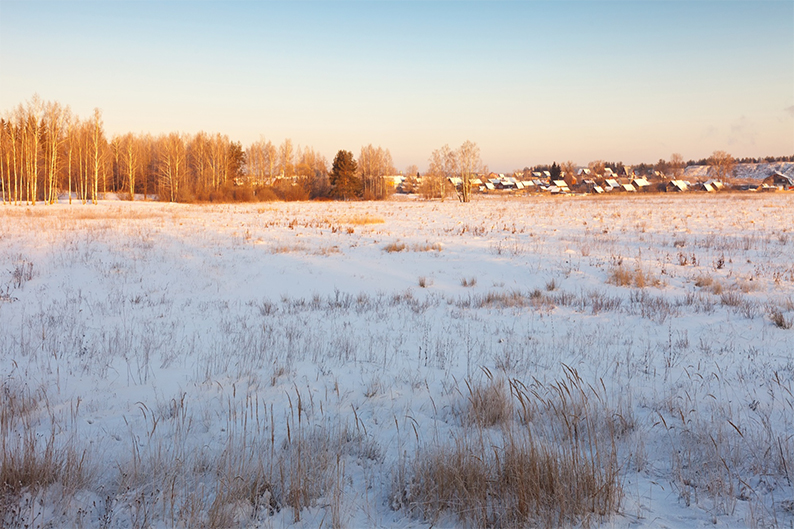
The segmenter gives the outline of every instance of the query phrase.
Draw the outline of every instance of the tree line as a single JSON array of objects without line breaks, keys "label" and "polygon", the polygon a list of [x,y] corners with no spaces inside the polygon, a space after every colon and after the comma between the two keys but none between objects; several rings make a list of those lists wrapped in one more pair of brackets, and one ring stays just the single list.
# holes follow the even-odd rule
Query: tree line
[{"label": "tree line", "polygon": [[[3,202],[15,204],[53,203],[65,196],[68,202],[95,203],[103,193],[115,193],[130,199],[139,196],[177,202],[212,201],[297,200],[340,197],[330,180],[327,159],[312,148],[297,146],[288,138],[278,146],[262,138],[245,148],[225,135],[202,132],[194,134],[173,133],[158,135],[128,133],[107,138],[101,112],[97,108],[89,118],[78,117],[68,107],[56,102],[45,102],[35,95],[30,101],[19,105],[0,119],[0,192]],[[356,167],[356,188],[349,191],[347,198],[384,199],[391,190],[383,177],[396,173],[389,150],[369,145],[362,147]]]},{"label": "tree line", "polygon": [[[686,161],[680,153],[673,153],[668,160],[660,159],[655,163],[640,163],[630,167],[630,172],[635,175],[645,177],[653,177],[657,175],[663,175],[667,177],[679,178],[684,174],[684,170],[690,166],[709,166],[708,174],[713,178],[720,180],[724,180],[733,176],[737,164],[752,163],[768,163],[794,161],[794,156],[769,156],[762,158],[743,158],[737,159],[725,151],[718,150],[713,152],[711,156],[696,161],[692,160]],[[549,171],[551,180],[564,179],[568,184],[575,183],[578,170],[577,164],[572,161],[568,161],[561,164],[555,162],[551,165],[542,164],[531,167],[526,167],[522,170],[517,170],[513,173],[528,176],[535,172]],[[610,169],[614,174],[620,174],[624,166],[623,162],[612,162],[601,160],[590,161],[586,166],[593,175],[603,175],[606,169]]]},{"label": "tree line", "polygon": [[[87,118],[78,117],[66,106],[35,97],[0,117],[0,193],[4,204],[54,203],[64,195],[69,202],[96,203],[102,193],[115,193],[130,199],[139,196],[173,202],[338,199],[380,200],[395,190],[385,177],[397,174],[389,150],[371,145],[363,146],[356,161],[350,151],[339,150],[330,171],[326,158],[311,147],[300,147],[287,138],[279,146],[262,137],[245,148],[224,134],[200,132],[192,135],[174,132],[158,135],[129,133],[106,138],[101,110],[97,109]],[[464,203],[471,199],[472,181],[477,175],[488,174],[488,168],[482,162],[477,144],[467,140],[457,150],[445,145],[431,152],[428,169],[422,177],[414,164],[407,168],[401,190],[431,199],[455,195]],[[736,163],[794,161],[794,156],[734,159],[723,151],[715,151],[710,157],[686,162],[678,152],[653,164],[642,163],[631,167],[636,175],[652,175],[656,172],[679,177],[687,165],[711,165],[717,178],[729,177]],[[514,171],[525,177],[536,171],[549,171],[552,179],[574,180],[579,166],[572,161]],[[586,165],[595,174],[603,174],[607,167],[618,174],[624,163],[595,160]]]}]

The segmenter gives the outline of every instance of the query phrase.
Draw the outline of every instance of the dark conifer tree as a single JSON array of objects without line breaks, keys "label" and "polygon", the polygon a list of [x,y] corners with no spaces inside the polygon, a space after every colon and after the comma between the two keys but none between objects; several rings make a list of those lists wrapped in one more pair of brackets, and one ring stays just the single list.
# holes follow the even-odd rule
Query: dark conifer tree
[{"label": "dark conifer tree", "polygon": [[339,150],[334,160],[332,170],[329,176],[333,196],[340,199],[349,200],[360,197],[362,192],[362,186],[361,181],[357,176],[357,164],[351,151]]},{"label": "dark conifer tree", "polygon": [[555,163],[557,162],[554,162],[551,167],[550,172],[552,181],[557,180],[559,180],[561,176],[561,170],[560,166]]}]

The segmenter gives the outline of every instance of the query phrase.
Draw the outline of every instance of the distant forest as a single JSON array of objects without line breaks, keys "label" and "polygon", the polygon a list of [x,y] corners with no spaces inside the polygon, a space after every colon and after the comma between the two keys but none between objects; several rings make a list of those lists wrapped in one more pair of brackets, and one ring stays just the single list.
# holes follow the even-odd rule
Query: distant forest
[{"label": "distant forest", "polygon": [[[201,132],[192,135],[174,132],[157,136],[129,133],[107,138],[100,109],[85,119],[73,114],[69,107],[34,96],[30,101],[19,105],[0,119],[0,192],[4,204],[53,203],[59,201],[96,203],[102,193],[115,193],[128,200],[138,196],[176,202],[213,202],[327,199],[383,199],[394,190],[384,177],[402,174],[394,167],[389,149],[369,145],[362,147],[357,160],[349,159],[345,168],[350,174],[340,181],[326,158],[311,147],[296,145],[288,138],[278,146],[263,138],[245,147],[222,134]],[[432,199],[449,193],[449,181],[459,177],[464,183],[460,198],[466,202],[469,176],[489,172],[480,159],[479,146],[467,140],[459,149],[451,149],[447,144],[431,153],[428,171],[420,177],[416,164],[406,168],[403,189]],[[670,160],[632,166],[637,174],[680,171],[684,164],[680,155],[674,154]],[[573,172],[578,165],[569,161],[562,164],[540,165],[517,172],[552,170],[555,175]],[[735,163],[794,161],[793,156],[737,159]],[[609,167],[617,173],[624,163],[595,160],[587,165],[593,170]],[[685,165],[709,165],[712,158],[688,161]],[[335,189],[343,180],[346,186],[344,194]],[[341,149],[336,156],[351,154]]]}]

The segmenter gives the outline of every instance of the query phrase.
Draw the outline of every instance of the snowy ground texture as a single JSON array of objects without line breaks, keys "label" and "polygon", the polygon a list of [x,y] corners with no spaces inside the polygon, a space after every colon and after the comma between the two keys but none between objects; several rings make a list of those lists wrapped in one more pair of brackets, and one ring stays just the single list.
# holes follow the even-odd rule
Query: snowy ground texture
[{"label": "snowy ground texture", "polygon": [[[0,527],[428,527],[548,525],[606,527],[794,527],[794,194],[762,195],[595,197],[479,199],[472,203],[410,201],[203,206],[134,202],[0,208],[0,431],[3,453]],[[561,468],[572,461],[575,484],[559,480],[565,497],[587,476],[603,480],[588,508],[563,512],[548,489],[537,507],[520,510],[506,473],[509,446],[540,447]],[[484,463],[497,477],[463,479],[437,470],[444,457],[461,467]]]}]

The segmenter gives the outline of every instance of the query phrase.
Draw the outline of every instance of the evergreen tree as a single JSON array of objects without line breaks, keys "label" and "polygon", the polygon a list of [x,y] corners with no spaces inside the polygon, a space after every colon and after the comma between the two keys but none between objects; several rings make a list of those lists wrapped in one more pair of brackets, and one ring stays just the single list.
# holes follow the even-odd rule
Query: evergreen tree
[{"label": "evergreen tree", "polygon": [[228,162],[229,176],[232,178],[237,178],[245,175],[246,157],[245,150],[243,150],[240,142],[230,142],[229,147]]},{"label": "evergreen tree", "polygon": [[339,150],[334,160],[332,170],[329,176],[333,196],[344,200],[348,200],[360,197],[362,192],[362,186],[360,178],[357,177],[357,164],[351,151]]},{"label": "evergreen tree", "polygon": [[557,180],[559,180],[561,175],[561,170],[560,166],[557,165],[555,161],[553,163],[550,170],[551,178],[552,181]]}]

